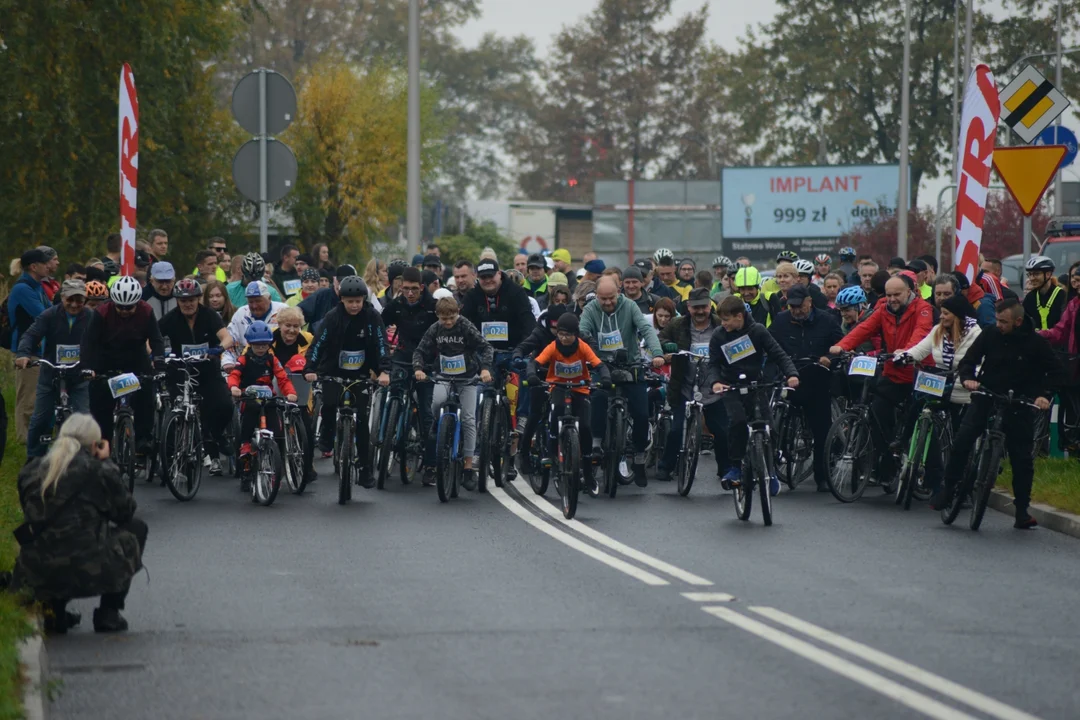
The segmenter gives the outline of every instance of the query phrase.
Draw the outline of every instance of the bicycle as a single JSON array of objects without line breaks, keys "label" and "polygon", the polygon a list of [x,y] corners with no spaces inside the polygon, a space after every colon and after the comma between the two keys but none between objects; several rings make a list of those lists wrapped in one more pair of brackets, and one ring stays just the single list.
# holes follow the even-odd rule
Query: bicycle
[{"label": "bicycle", "polygon": [[633,456],[632,437],[632,425],[628,412],[628,405],[623,387],[637,383],[637,372],[642,366],[638,364],[628,364],[626,350],[617,350],[611,365],[611,380],[604,436],[601,447],[602,451],[604,476],[603,490],[611,499],[616,496],[619,485],[629,484],[632,479],[631,465]]},{"label": "bicycle", "polygon": [[[509,400],[506,396],[505,388],[509,377],[509,370],[496,370],[493,382],[482,386],[477,431],[477,442],[479,458],[478,479],[478,492],[486,492],[488,475],[492,478],[497,488],[503,486],[513,461],[510,455],[511,438],[513,434]],[[509,360],[510,352],[497,350],[494,355],[496,369],[506,364],[500,360]]]},{"label": "bicycle", "polygon": [[1001,467],[1005,454],[1005,434],[1003,430],[1006,410],[1015,405],[1027,406],[1041,412],[1037,406],[1025,399],[1016,397],[1013,390],[1003,395],[981,387],[971,393],[990,398],[993,404],[986,427],[976,441],[969,456],[961,485],[955,489],[951,502],[941,510],[941,518],[944,524],[951,525],[959,514],[967,497],[971,496],[970,530],[978,531],[984,517],[991,493],[1001,472]]},{"label": "bicycle", "polygon": [[[770,391],[783,385],[780,382],[745,382],[747,376],[739,375],[739,381],[724,392],[736,392],[743,396],[752,397],[753,412],[748,419],[749,433],[747,448],[742,467],[742,480],[731,487],[738,520],[748,521],[751,517],[754,490],[757,489],[760,499],[763,524],[771,527],[773,519],[770,490],[770,479],[775,472],[773,465],[773,454],[769,421],[756,394]],[[783,390],[789,389],[784,385]]]},{"label": "bicycle", "polygon": [[[146,482],[151,483],[155,474],[160,475],[161,486],[166,486],[168,481],[168,473],[169,457],[165,451],[163,442],[167,424],[171,417],[172,399],[168,388],[164,382],[164,374],[155,374],[153,383],[155,408],[153,426],[153,451],[150,455],[150,466],[147,473]],[[166,357],[170,354],[167,347]]]},{"label": "bicycle", "polygon": [[397,462],[401,483],[405,485],[411,482],[411,474],[419,467],[422,456],[422,444],[415,428],[416,405],[413,398],[412,367],[410,362],[392,361],[391,380],[389,387],[379,389],[372,400],[371,465],[373,470],[377,469],[376,487],[383,490],[393,464]]},{"label": "bicycle", "polygon": [[[48,435],[41,435],[40,442],[45,445],[49,445],[56,438],[63,423],[73,414],[68,389],[68,377],[75,374],[80,362],[67,363],[59,362],[55,364],[42,358],[30,361],[29,365],[43,365],[54,370],[52,384],[57,391],[58,397],[54,410],[53,431]],[[79,370],[76,375],[83,380],[92,377],[92,372],[88,370]]]},{"label": "bicycle", "polygon": [[[546,448],[550,446],[550,439],[556,439],[556,457],[540,465],[546,465],[545,471],[555,470],[555,487],[562,500],[562,511],[565,519],[571,519],[575,516],[581,487],[581,452],[579,428],[579,420],[573,413],[573,389],[588,386],[586,381],[553,380],[541,383],[549,390],[544,416],[553,416],[556,424],[549,435],[546,431],[550,424],[545,422],[545,433],[541,436]],[[559,414],[554,407],[550,391],[554,388],[563,388],[562,410]]]},{"label": "bicycle", "polygon": [[702,369],[707,369],[708,355],[695,353],[688,351],[677,351],[670,354],[674,356],[686,356],[693,372],[687,372],[687,379],[693,378],[691,399],[685,403],[682,441],[676,464],[677,490],[681,496],[688,496],[694,481],[704,433],[704,411],[703,394],[701,386],[704,381]]},{"label": "bicycle", "polygon": [[133,373],[121,373],[105,378],[115,403],[113,418],[113,441],[111,449],[111,457],[120,469],[122,479],[127,483],[129,492],[134,492],[135,478],[137,468],[135,446],[134,411],[130,404],[129,396],[141,389],[141,377]]},{"label": "bicycle", "polygon": [[[284,479],[291,492],[300,496],[306,488],[307,480],[304,461],[306,438],[306,428],[302,417],[303,407],[298,403],[291,403],[286,400],[282,417],[282,448]],[[303,375],[293,374],[298,378],[302,379]]]},{"label": "bicycle", "polygon": [[442,382],[448,384],[448,396],[441,408],[437,424],[436,447],[436,486],[440,502],[445,503],[458,496],[458,488],[464,473],[463,440],[460,419],[460,388],[479,384],[476,378],[463,379],[453,376],[437,373],[433,376],[429,376],[433,382]]},{"label": "bicycle", "polygon": [[876,356],[860,355],[856,353],[842,353],[836,365],[839,369],[847,366],[847,375],[864,378],[859,398],[833,422],[826,437],[825,445],[828,468],[828,482],[830,490],[836,499],[847,504],[859,500],[872,480],[871,473],[877,453],[870,423],[876,422],[872,416],[869,398],[872,381],[880,377],[885,362],[893,360],[894,354],[884,354]]},{"label": "bicycle", "polygon": [[942,467],[947,466],[952,443],[951,423],[949,413],[949,398],[956,373],[935,374],[929,371],[937,368],[919,364],[914,386],[914,391],[928,397],[916,420],[907,452],[902,456],[895,502],[906,510],[910,509],[913,498],[925,501],[929,499],[932,490],[925,485],[925,464],[934,437],[939,438]]},{"label": "bicycle", "polygon": [[266,405],[273,405],[283,410],[286,404],[285,398],[275,397],[272,388],[262,385],[251,385],[244,390],[242,395],[245,403],[251,402],[259,407],[259,421],[251,441],[251,447],[254,458],[247,472],[255,474],[251,479],[252,501],[267,507],[273,503],[279,491],[282,472],[281,456],[273,430],[267,428],[266,415]]},{"label": "bicycle", "polygon": [[[787,485],[791,491],[814,475],[814,436],[809,422],[802,407],[795,406],[787,397],[787,393],[782,390],[774,393],[770,405],[776,438],[776,452],[775,461],[778,478]],[[811,367],[826,369],[819,364],[817,357],[792,359],[801,376]],[[839,415],[834,401],[831,410],[834,417]]]},{"label": "bicycle", "polygon": [[183,357],[166,357],[165,363],[176,367],[184,376],[179,386],[180,392],[166,419],[160,443],[162,470],[167,487],[177,500],[190,501],[195,497],[201,485],[203,449],[202,432],[199,411],[198,381],[195,377],[199,372],[191,366],[203,361],[205,357],[198,355]]},{"label": "bicycle", "polygon": [[673,413],[666,390],[666,386],[669,382],[667,376],[648,370],[646,374],[646,381],[650,391],[655,390],[663,391],[664,398],[650,422],[652,440],[647,458],[646,465],[652,467],[656,467],[664,455],[668,438],[673,422]]},{"label": "bicycle", "polygon": [[[356,378],[350,379],[334,377],[324,377],[321,381],[337,383],[342,386],[342,390],[336,416],[336,427],[333,457],[335,471],[338,476],[338,504],[345,505],[351,501],[353,483],[359,484],[359,455],[356,446],[356,432],[357,410],[354,403],[357,396],[365,397],[370,408],[371,389],[375,384],[370,379]],[[359,386],[360,392],[353,391]]]}]

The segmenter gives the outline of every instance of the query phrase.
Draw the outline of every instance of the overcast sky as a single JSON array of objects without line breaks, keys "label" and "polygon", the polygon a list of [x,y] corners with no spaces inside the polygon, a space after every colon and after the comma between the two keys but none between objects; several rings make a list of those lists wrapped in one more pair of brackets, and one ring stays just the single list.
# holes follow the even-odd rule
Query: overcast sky
[{"label": "overcast sky", "polygon": [[[481,7],[483,16],[460,30],[458,34],[466,44],[474,45],[485,32],[493,31],[501,35],[527,35],[534,40],[541,55],[546,54],[552,38],[565,25],[573,25],[595,7],[593,0],[483,0]],[[699,8],[703,4],[709,5],[708,37],[729,50],[735,50],[737,38],[743,34],[746,26],[768,21],[776,12],[776,2],[772,0],[673,0],[673,15],[677,17]]]}]

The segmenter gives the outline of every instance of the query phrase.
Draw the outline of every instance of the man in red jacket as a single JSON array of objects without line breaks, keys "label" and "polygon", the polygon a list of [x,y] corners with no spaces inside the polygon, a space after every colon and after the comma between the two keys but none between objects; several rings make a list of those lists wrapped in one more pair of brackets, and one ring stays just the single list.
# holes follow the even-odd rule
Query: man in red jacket
[{"label": "man in red jacket", "polygon": [[[853,349],[875,337],[881,337],[885,353],[897,353],[915,345],[930,332],[933,326],[933,307],[918,295],[910,278],[897,275],[886,282],[885,303],[879,305],[871,315],[858,325],[836,345],[830,348],[830,353],[835,354]],[[895,436],[895,409],[904,405],[913,391],[914,369],[889,363],[885,368],[875,388],[871,411],[876,421],[871,428],[876,446],[882,453],[879,479],[886,483],[892,480],[892,454],[884,451]]]}]

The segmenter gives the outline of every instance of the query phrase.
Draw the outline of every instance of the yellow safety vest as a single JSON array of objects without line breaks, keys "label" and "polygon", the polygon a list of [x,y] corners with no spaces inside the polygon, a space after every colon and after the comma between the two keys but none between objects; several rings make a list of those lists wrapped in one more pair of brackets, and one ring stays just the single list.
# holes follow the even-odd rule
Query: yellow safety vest
[{"label": "yellow safety vest", "polygon": [[1040,318],[1041,327],[1039,329],[1045,330],[1049,329],[1049,317],[1053,304],[1057,297],[1062,291],[1061,285],[1055,287],[1054,291],[1050,295],[1049,299],[1045,306],[1040,301],[1040,293],[1035,290],[1035,300]]}]

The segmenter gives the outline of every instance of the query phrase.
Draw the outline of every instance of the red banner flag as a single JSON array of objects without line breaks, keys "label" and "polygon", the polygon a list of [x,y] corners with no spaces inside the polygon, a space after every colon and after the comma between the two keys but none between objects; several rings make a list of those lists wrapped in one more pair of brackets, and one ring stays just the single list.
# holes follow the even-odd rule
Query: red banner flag
[{"label": "red banner flag", "polygon": [[134,271],[134,260],[136,240],[137,180],[138,156],[138,103],[132,70],[125,62],[120,75],[119,98],[119,120],[118,129],[121,232],[122,241],[121,258],[121,275],[131,275]]},{"label": "red banner flag", "polygon": [[997,126],[1000,115],[1000,102],[992,73],[987,65],[981,64],[975,67],[965,86],[959,139],[958,166],[954,169],[957,189],[954,256],[956,269],[964,273],[970,282],[974,282],[980,266],[979,257]]}]

